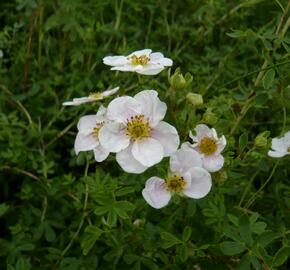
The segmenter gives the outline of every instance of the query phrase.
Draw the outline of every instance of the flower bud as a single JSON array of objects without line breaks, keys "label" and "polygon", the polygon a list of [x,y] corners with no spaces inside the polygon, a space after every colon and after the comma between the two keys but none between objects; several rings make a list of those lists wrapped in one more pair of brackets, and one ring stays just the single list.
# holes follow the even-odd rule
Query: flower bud
[{"label": "flower bud", "polygon": [[214,125],[217,121],[218,120],[216,115],[213,113],[211,108],[208,108],[204,114],[202,120],[204,122],[211,125]]},{"label": "flower bud", "polygon": [[270,132],[269,131],[265,131],[257,135],[257,137],[255,139],[254,144],[255,146],[260,148],[264,148],[268,146],[268,138],[270,134]]},{"label": "flower bud", "polygon": [[194,108],[198,108],[202,107],[204,103],[203,102],[203,97],[199,94],[192,93],[188,93],[186,96],[186,99],[192,104]]},{"label": "flower bud", "polygon": [[191,83],[193,79],[193,78],[190,73],[186,73],[184,77],[180,71],[180,68],[177,68],[172,76],[169,77],[169,82],[171,86],[174,90],[180,90],[185,88],[189,86]]}]

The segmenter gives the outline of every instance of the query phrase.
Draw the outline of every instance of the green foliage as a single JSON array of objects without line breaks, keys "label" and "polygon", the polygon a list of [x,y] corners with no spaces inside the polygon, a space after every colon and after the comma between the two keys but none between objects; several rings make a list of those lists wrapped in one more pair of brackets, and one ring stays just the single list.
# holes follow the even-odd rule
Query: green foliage
[{"label": "green foliage", "polygon": [[[75,269],[258,269],[289,269],[290,243],[290,184],[289,156],[276,160],[267,156],[271,138],[281,135],[290,129],[289,30],[289,4],[287,0],[271,1],[252,0],[226,1],[187,0],[183,1],[84,0],[20,0],[14,1],[0,0],[1,29],[0,33],[0,269],[14,270]],[[168,108],[166,120],[177,128],[182,142],[187,141],[189,132],[199,123],[211,125],[228,140],[224,153],[225,165],[221,171],[213,174],[213,187],[208,196],[200,200],[176,197],[167,207],[157,210],[147,205],[141,195],[146,180],[153,175],[165,176],[168,168],[168,159],[139,175],[123,173],[112,154],[104,163],[95,163],[92,153],[80,153],[77,157],[73,150],[77,122],[82,115],[95,114],[101,102],[76,107],[64,108],[61,103],[76,97],[82,97],[95,90],[101,91],[120,85],[119,95],[133,95],[143,89],[156,89]],[[174,60],[173,69],[153,77],[111,71],[101,62],[104,56],[117,54],[126,55],[135,50],[145,48],[160,52]],[[106,106],[111,98],[103,101]]]}]

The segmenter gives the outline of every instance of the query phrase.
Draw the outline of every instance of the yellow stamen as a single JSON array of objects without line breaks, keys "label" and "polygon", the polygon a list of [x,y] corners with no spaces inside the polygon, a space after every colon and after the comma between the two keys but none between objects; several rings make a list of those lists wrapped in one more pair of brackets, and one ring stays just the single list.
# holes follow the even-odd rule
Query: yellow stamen
[{"label": "yellow stamen", "polygon": [[186,186],[186,183],[183,177],[175,174],[173,175],[167,179],[166,184],[167,188],[169,191],[178,193],[182,191]]},{"label": "yellow stamen", "polygon": [[217,149],[217,144],[215,139],[208,137],[204,137],[199,143],[199,148],[200,152],[204,154],[205,155],[211,155],[215,153]]},{"label": "yellow stamen", "polygon": [[140,139],[147,138],[151,136],[151,128],[149,124],[149,120],[147,117],[146,119],[144,115],[137,115],[133,116],[128,120],[126,130],[126,135],[130,137],[131,139],[135,141],[135,140]]},{"label": "yellow stamen", "polygon": [[93,130],[92,134],[94,138],[98,139],[99,132],[102,127],[103,127],[104,123],[105,122],[100,122],[98,123],[97,123]]},{"label": "yellow stamen", "polygon": [[91,97],[95,99],[102,99],[103,97],[102,93],[100,92],[93,92],[89,94],[89,97]]},{"label": "yellow stamen", "polygon": [[145,55],[142,55],[138,57],[136,55],[132,55],[130,58],[132,66],[133,65],[145,65],[149,62],[150,58]]}]

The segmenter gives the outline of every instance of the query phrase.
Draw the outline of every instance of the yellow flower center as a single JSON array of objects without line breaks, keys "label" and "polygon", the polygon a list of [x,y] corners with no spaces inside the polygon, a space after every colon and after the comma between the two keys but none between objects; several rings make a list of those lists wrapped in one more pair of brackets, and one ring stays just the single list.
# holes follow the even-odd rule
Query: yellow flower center
[{"label": "yellow flower center", "polygon": [[166,184],[167,188],[169,191],[178,193],[182,191],[186,186],[186,183],[183,177],[175,174],[173,175],[167,179]]},{"label": "yellow flower center", "polygon": [[217,144],[215,139],[208,137],[204,137],[200,142],[198,146],[199,146],[199,151],[205,155],[211,155],[216,152],[217,148]]},{"label": "yellow flower center", "polygon": [[146,119],[144,115],[137,115],[133,116],[128,120],[126,130],[126,135],[130,137],[131,139],[135,141],[135,140],[140,139],[147,138],[151,136],[151,128],[149,124],[149,120],[147,117]]},{"label": "yellow flower center", "polygon": [[133,65],[145,65],[149,62],[150,58],[145,55],[142,55],[138,57],[136,55],[132,55],[130,58],[132,66]]},{"label": "yellow flower center", "polygon": [[95,99],[102,99],[103,97],[101,93],[99,92],[93,92],[89,94],[89,97],[91,97]]},{"label": "yellow flower center", "polygon": [[97,123],[93,130],[92,134],[94,138],[98,139],[99,132],[102,127],[103,127],[104,123],[105,122],[100,122],[98,123]]}]

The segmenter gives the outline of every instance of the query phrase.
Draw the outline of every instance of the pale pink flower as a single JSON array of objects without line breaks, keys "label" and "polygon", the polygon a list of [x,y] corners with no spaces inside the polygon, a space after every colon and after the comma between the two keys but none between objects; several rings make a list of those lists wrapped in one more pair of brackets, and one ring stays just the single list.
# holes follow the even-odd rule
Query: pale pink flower
[{"label": "pale pink flower", "polygon": [[102,105],[98,111],[97,115],[88,115],[81,117],[79,121],[77,126],[78,130],[78,134],[77,134],[74,146],[75,151],[77,155],[82,151],[88,151],[93,150],[94,154],[94,157],[96,161],[100,162],[106,159],[110,152],[103,148],[99,142],[99,132],[103,125],[105,124],[106,120],[105,113],[106,115],[106,110]]},{"label": "pale pink flower", "polygon": [[286,155],[290,155],[290,131],[288,131],[283,137],[279,138],[274,138],[272,139],[271,150],[267,152],[270,157],[278,158],[286,156]]},{"label": "pale pink flower", "polygon": [[202,168],[202,163],[201,156],[194,150],[188,147],[177,150],[170,158],[170,169],[171,171],[166,180],[155,176],[148,179],[142,192],[142,194],[147,203],[154,208],[158,209],[166,206],[169,202],[173,194],[177,194],[191,198],[198,199],[202,198],[208,194],[211,188],[212,184],[211,176],[208,171]]},{"label": "pale pink flower", "polygon": [[200,124],[195,127],[196,134],[194,137],[191,131],[189,135],[193,142],[193,144],[185,143],[183,147],[187,146],[192,148],[199,152],[202,157],[203,167],[210,172],[215,172],[219,170],[223,167],[224,162],[224,158],[221,154],[226,145],[226,140],[224,135],[218,138],[216,130],[213,128],[210,129],[209,127],[203,124]]},{"label": "pale pink flower", "polygon": [[77,106],[85,103],[92,102],[104,99],[105,98],[116,93],[119,89],[119,87],[116,87],[116,88],[105,90],[107,91],[101,92],[94,92],[90,93],[87,97],[75,98],[74,97],[72,101],[63,102],[62,105],[65,106]]},{"label": "pale pink flower", "polygon": [[108,152],[115,152],[117,161],[124,171],[132,173],[142,173],[148,168],[160,162],[163,158],[172,154],[177,150],[179,143],[179,137],[175,128],[166,122],[162,121],[166,113],[167,107],[165,103],[160,101],[158,94],[155,90],[145,90],[140,92],[133,97],[127,96],[120,97],[113,100],[108,104],[107,114],[108,121],[100,131],[99,138],[101,144]]},{"label": "pale pink flower", "polygon": [[108,56],[103,59],[103,63],[107,65],[112,66],[111,70],[115,70],[132,72],[136,72],[140,74],[147,75],[155,75],[159,73],[166,67],[172,66],[173,62],[171,59],[165,57],[162,53],[158,52],[152,53],[152,49],[145,49],[143,50],[136,51],[127,56]]}]

